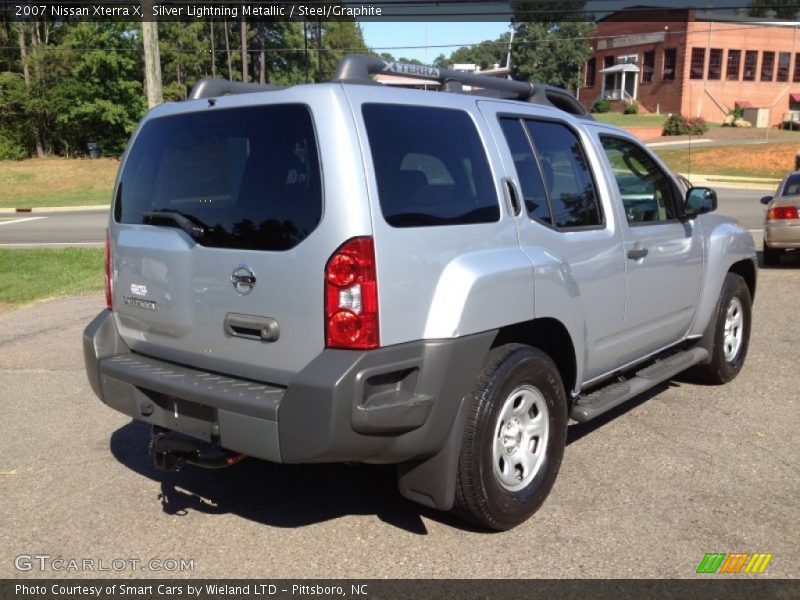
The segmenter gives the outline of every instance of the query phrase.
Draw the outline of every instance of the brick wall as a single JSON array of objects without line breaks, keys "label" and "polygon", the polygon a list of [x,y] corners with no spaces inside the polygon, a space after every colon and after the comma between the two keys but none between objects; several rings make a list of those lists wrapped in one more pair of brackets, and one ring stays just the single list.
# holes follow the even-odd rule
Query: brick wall
[{"label": "brick wall", "polygon": [[[687,116],[701,116],[712,122],[721,122],[737,101],[747,101],[754,107],[770,107],[772,124],[778,124],[789,107],[789,93],[800,93],[800,82],[792,81],[800,49],[800,28],[743,24],[738,22],[716,22],[694,21],[695,11],[671,12],[668,21],[663,13],[640,14],[637,21],[609,20],[598,22],[598,39],[593,42],[596,73],[594,85],[581,87],[580,100],[588,108],[601,96],[604,59],[609,56],[639,55],[637,64],[642,70],[644,53],[653,50],[655,59],[652,83],[642,82],[642,72],[638,74],[637,100],[648,112],[681,113]],[[703,79],[690,79],[692,47],[705,50]],[[742,81],[746,50],[758,50],[758,57],[755,81]],[[732,49],[741,51],[738,80],[726,79],[728,51]],[[669,48],[676,48],[676,70],[674,80],[663,80],[665,50]],[[720,80],[708,80],[710,49],[722,50]],[[761,81],[761,69],[765,50],[776,53],[771,82]],[[790,52],[788,82],[777,82],[779,52]]]}]

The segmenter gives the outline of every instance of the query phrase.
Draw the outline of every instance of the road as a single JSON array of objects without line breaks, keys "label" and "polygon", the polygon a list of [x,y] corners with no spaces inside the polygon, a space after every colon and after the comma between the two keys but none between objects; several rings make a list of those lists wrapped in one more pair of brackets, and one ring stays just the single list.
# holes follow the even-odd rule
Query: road
[{"label": "road", "polygon": [[0,247],[39,247],[82,245],[104,245],[106,227],[108,220],[108,210],[102,209],[90,211],[39,212],[8,214],[0,214]]},{"label": "road", "polygon": [[29,554],[110,562],[117,558],[194,560],[194,571],[181,573],[141,572],[126,567],[112,576],[395,578],[450,577],[524,578],[601,577],[691,578],[706,552],[767,552],[775,555],[762,577],[800,577],[800,479],[798,473],[800,446],[796,420],[800,372],[797,368],[798,319],[790,318],[800,286],[800,259],[778,269],[761,269],[750,352],[740,377],[724,387],[698,386],[676,379],[588,424],[571,424],[564,461],[552,494],[534,518],[510,532],[495,534],[477,531],[452,518],[403,500],[397,493],[392,467],[335,465],[285,466],[248,459],[228,469],[213,472],[190,468],[176,474],[163,474],[153,469],[147,454],[148,428],[107,408],[91,393],[83,369],[79,334],[104,303],[101,294],[54,300],[0,315],[0,394],[3,410],[0,432],[0,577],[97,577],[96,572],[15,571],[13,557]]},{"label": "road", "polygon": [[[79,245],[103,245],[108,216],[107,210],[69,212],[0,214],[0,247],[41,247]],[[774,190],[745,190],[730,188],[718,188],[719,212],[739,219],[743,226],[759,234],[763,223],[764,206],[759,203],[758,198]],[[756,240],[760,244],[760,238]]]}]

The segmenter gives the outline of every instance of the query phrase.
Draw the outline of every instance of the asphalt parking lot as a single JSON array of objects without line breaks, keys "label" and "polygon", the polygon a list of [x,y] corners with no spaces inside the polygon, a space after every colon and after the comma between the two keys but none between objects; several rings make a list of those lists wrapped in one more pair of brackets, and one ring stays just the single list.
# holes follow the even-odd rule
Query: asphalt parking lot
[{"label": "asphalt parking lot", "polygon": [[80,332],[102,306],[102,294],[67,298],[0,314],[0,399],[4,413],[0,427],[0,577],[98,577],[98,571],[17,571],[14,557],[32,555],[101,561],[108,569],[114,559],[194,560],[192,572],[144,572],[127,568],[101,575],[224,577],[485,577],[489,578],[566,577],[695,577],[695,570],[706,552],[768,552],[775,556],[761,577],[800,577],[800,437],[797,433],[800,390],[797,301],[800,284],[800,260],[760,272],[749,358],[740,377],[725,387],[706,387],[675,380],[591,423],[571,426],[565,459],[553,492],[536,517],[509,533],[488,533],[474,530],[447,516],[405,501],[397,493],[391,467],[334,465],[290,467],[249,460],[223,471],[188,470],[167,476],[154,470],[147,455],[148,429],[103,406],[93,395],[84,376]]}]

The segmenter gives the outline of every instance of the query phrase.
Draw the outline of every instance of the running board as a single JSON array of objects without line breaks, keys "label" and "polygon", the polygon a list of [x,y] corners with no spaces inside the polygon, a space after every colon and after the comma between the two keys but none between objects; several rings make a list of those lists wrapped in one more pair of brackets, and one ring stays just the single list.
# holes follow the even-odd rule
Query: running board
[{"label": "running board", "polygon": [[636,372],[634,376],[624,381],[615,382],[584,396],[580,396],[570,412],[570,417],[579,422],[586,422],[655,386],[671,378],[690,367],[708,358],[708,351],[703,348],[696,347],[656,361],[648,366]]}]

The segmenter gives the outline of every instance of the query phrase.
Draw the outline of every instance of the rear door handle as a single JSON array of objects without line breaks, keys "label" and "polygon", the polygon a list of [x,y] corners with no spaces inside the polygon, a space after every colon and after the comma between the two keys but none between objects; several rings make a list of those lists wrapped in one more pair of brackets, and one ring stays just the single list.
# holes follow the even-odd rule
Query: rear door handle
[{"label": "rear door handle", "polygon": [[510,208],[513,216],[518,216],[521,211],[521,207],[516,187],[513,181],[509,177],[504,178],[505,189]]},{"label": "rear door handle", "polygon": [[648,253],[648,248],[635,248],[627,251],[627,256],[629,259],[636,260],[646,257]]},{"label": "rear door handle", "polygon": [[264,342],[273,342],[277,340],[279,336],[279,330],[278,323],[274,318],[232,313],[228,313],[225,318],[224,327],[227,334],[233,337],[237,337]]}]

